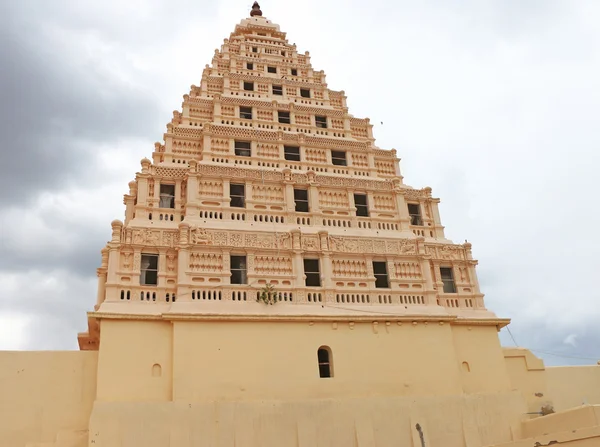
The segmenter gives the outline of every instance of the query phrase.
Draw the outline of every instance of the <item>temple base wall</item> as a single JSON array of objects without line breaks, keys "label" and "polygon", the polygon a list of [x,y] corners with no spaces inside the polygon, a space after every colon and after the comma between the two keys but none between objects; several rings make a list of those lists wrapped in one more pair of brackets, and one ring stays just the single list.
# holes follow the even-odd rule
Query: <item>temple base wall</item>
[{"label": "temple base wall", "polygon": [[[236,322],[218,321],[134,322],[126,320],[104,320],[102,324],[98,384],[98,401],[183,401],[190,402],[239,400],[295,400],[305,398],[355,398],[360,397],[434,395],[439,396],[510,391],[510,384],[495,327],[487,326],[473,327],[418,323],[366,323],[282,322]],[[330,366],[334,378],[320,378],[317,350],[326,345],[331,351]]]},{"label": "temple base wall", "polygon": [[77,439],[83,443],[77,444],[69,443],[68,447],[87,446],[87,431],[96,391],[97,352],[88,351],[72,352],[0,352],[0,447],[20,447],[39,445],[64,446],[56,442],[59,438],[72,440]]},{"label": "temple base wall", "polygon": [[356,447],[388,447],[396,446],[421,447],[421,435],[427,447],[482,447],[493,444],[509,442],[518,437],[523,413],[527,410],[519,393],[510,392],[462,396],[399,398],[325,399],[282,401],[189,403],[183,402],[142,404],[128,403],[95,403],[90,425],[90,441],[94,447],[165,447],[169,446],[186,447],[218,446],[225,447],[306,447],[323,446]]}]

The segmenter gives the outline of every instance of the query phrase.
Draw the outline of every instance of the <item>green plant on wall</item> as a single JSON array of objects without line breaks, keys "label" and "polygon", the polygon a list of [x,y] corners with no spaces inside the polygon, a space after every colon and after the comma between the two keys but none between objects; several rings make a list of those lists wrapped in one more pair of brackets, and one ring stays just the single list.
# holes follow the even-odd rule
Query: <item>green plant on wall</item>
[{"label": "green plant on wall", "polygon": [[272,284],[266,284],[260,291],[258,295],[257,301],[262,302],[268,305],[274,305],[277,301],[277,292]]}]

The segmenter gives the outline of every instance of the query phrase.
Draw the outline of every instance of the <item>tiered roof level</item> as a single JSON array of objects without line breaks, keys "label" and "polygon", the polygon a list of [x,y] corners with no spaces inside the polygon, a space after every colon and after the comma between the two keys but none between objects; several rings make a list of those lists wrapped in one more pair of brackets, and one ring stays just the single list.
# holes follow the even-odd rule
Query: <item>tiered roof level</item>
[{"label": "tiered roof level", "polygon": [[[89,331],[79,335],[80,349],[98,349],[100,320],[110,318],[169,319],[283,319],[324,319],[334,321],[372,320],[374,324],[409,321],[430,321],[455,324],[508,324],[485,309],[469,242],[458,246],[445,238],[438,210],[439,199],[433,198],[431,188],[415,189],[404,184],[396,151],[380,149],[375,144],[370,121],[349,114],[344,91],[329,90],[324,72],[313,70],[309,53],[300,54],[277,25],[265,18],[256,2],[248,19],[243,19],[203,71],[201,83],[185,95],[181,112],[175,111],[164,135],[164,144],[156,143],[151,160],[144,159],[125,199],[125,220],[112,222],[112,239],[102,253],[96,309],[89,314]],[[257,300],[265,290],[275,295],[275,306]]]}]

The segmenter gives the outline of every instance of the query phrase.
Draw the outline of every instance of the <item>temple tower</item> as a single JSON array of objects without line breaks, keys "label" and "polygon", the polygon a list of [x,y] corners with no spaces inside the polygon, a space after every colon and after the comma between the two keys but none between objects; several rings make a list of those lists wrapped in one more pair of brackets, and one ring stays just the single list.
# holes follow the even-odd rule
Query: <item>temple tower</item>
[{"label": "temple tower", "polygon": [[[400,365],[385,365],[391,350],[412,362],[423,358],[434,368],[452,368],[452,379],[438,391],[482,391],[508,383],[503,376],[491,386],[460,376],[476,362],[486,363],[475,370],[483,378],[503,361],[496,335],[497,329],[507,324],[485,308],[469,243],[457,245],[445,238],[436,200],[430,188],[415,189],[404,184],[396,151],[377,148],[369,119],[350,115],[344,92],[329,89],[324,72],[314,69],[308,52],[300,53],[278,26],[266,18],[256,2],[248,18],[241,21],[204,69],[200,83],[183,96],[182,111],[174,111],[162,143],[157,143],[150,159],[144,159],[124,198],[125,220],[112,222],[112,238],[102,253],[96,309],[88,315],[89,331],[78,336],[81,350],[100,350],[98,397],[108,399],[140,399],[150,388],[155,399],[174,400],[183,395],[213,396],[191,386],[187,374],[206,372],[202,363],[178,372],[178,361],[193,352],[207,362],[235,365],[240,358],[253,352],[251,340],[285,338],[290,334],[307,339],[286,346],[317,360],[301,367],[246,363],[248,370],[273,367],[285,376],[287,366],[306,376],[297,380],[311,380],[333,375],[332,356],[338,359],[335,373],[344,378],[343,364],[352,367],[344,355],[377,354],[371,361],[390,372],[354,387],[365,392],[390,385]],[[226,395],[233,391],[216,376],[202,385]],[[154,373],[168,371],[162,381],[143,384],[148,371]],[[425,389],[432,385],[415,369],[412,379]],[[254,390],[256,396],[286,397],[273,389],[265,394],[260,386]],[[237,345],[218,345],[224,335],[239,337]],[[111,362],[131,363],[114,377]],[[406,334],[406,327],[420,327],[427,331],[415,345],[418,330]],[[380,345],[372,335],[391,337],[390,345]],[[466,334],[474,325],[486,333],[485,337]],[[268,345],[274,356],[285,355],[277,343]],[[150,344],[154,352],[139,351],[139,345]],[[176,387],[178,373],[182,385],[180,394]],[[216,342],[209,350],[207,340]]]}]

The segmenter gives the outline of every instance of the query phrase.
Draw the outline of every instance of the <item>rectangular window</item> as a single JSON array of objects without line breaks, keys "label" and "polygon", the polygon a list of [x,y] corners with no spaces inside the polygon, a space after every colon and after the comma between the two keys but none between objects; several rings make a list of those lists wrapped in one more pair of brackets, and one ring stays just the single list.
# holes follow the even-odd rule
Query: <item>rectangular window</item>
[{"label": "rectangular window", "polygon": [[235,184],[231,183],[230,186],[230,206],[238,208],[245,208],[245,184]]},{"label": "rectangular window", "polygon": [[140,285],[158,285],[158,259],[159,259],[157,254],[142,254],[141,260]]},{"label": "rectangular window", "polygon": [[277,68],[273,66],[268,66],[267,69],[268,73],[277,73]]},{"label": "rectangular window", "polygon": [[453,275],[453,271],[451,267],[440,267],[440,274],[442,279],[443,285],[443,293],[456,293],[456,289]]},{"label": "rectangular window", "polygon": [[159,208],[168,208],[175,209],[175,185],[161,184],[160,187],[160,195]]},{"label": "rectangular window", "polygon": [[253,70],[254,68],[254,67],[253,63],[247,63],[247,69],[249,70]]},{"label": "rectangular window", "polygon": [[272,88],[273,95],[277,95],[282,96],[283,94],[283,89],[281,85],[273,85]]},{"label": "rectangular window", "polygon": [[354,201],[356,209],[356,215],[360,217],[367,217],[369,216],[369,212],[367,199],[367,195],[365,194],[354,194]]},{"label": "rectangular window", "polygon": [[247,91],[254,91],[254,82],[244,82],[244,90]]},{"label": "rectangular window", "polygon": [[306,287],[320,287],[321,285],[319,266],[319,259],[304,259],[304,272],[306,277],[305,282]]},{"label": "rectangular window", "polygon": [[250,107],[240,107],[240,118],[245,119],[249,119],[251,120],[253,116],[252,113],[252,108]]},{"label": "rectangular window", "polygon": [[284,156],[285,160],[292,161],[300,161],[300,149],[299,147],[291,146],[284,146]]},{"label": "rectangular window", "polygon": [[237,156],[241,156],[250,157],[251,155],[251,142],[243,141],[238,141],[236,140],[234,144],[235,146],[235,155]]},{"label": "rectangular window", "polygon": [[278,119],[279,123],[288,124],[292,123],[291,122],[290,116],[290,112],[280,111],[278,111]]},{"label": "rectangular window", "polygon": [[302,189],[294,189],[295,211],[298,212],[309,212],[308,190]]},{"label": "rectangular window", "polygon": [[421,209],[419,204],[408,203],[408,209],[410,217],[411,225],[418,226],[422,226],[423,222],[421,214]]},{"label": "rectangular window", "polygon": [[297,69],[292,68],[291,71],[291,75],[293,76],[297,76],[298,74]]},{"label": "rectangular window", "polygon": [[333,165],[342,166],[347,166],[346,156],[346,152],[342,151],[331,151],[332,161]]},{"label": "rectangular window", "polygon": [[315,116],[316,127],[323,128],[327,128],[327,117],[325,116]]},{"label": "rectangular window", "polygon": [[376,288],[389,288],[388,274],[387,269],[387,262],[373,261],[373,268],[376,280],[375,285]]},{"label": "rectangular window", "polygon": [[236,256],[232,255],[230,259],[231,284],[247,284],[247,265],[246,256]]},{"label": "rectangular window", "polygon": [[258,48],[256,47],[252,47],[252,52],[254,53],[258,53]]},{"label": "rectangular window", "polygon": [[310,90],[311,89],[300,89],[300,96],[305,98],[309,98],[311,97]]}]

